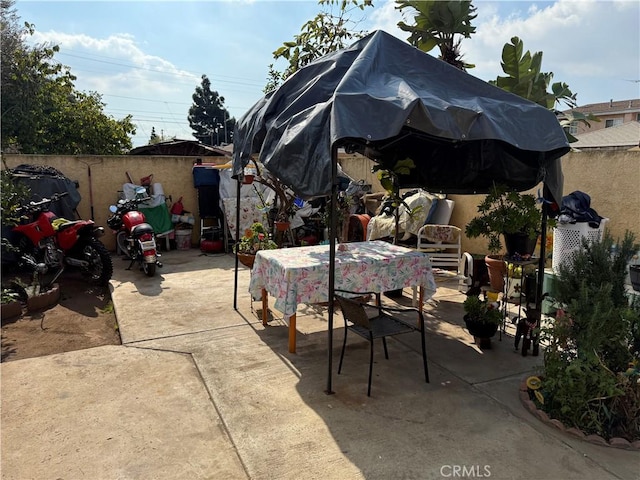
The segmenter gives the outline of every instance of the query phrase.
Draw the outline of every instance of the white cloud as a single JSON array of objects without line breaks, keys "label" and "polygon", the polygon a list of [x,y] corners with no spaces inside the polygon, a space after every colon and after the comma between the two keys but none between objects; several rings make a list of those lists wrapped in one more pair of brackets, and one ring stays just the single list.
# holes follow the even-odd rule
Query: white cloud
[{"label": "white cloud", "polygon": [[543,52],[542,71],[554,71],[555,79],[570,78],[608,79],[638,75],[638,2],[626,2],[560,1],[544,8],[531,11],[529,16],[500,19],[494,15],[487,19],[479,17],[478,32],[471,40],[463,43],[470,61],[475,62],[478,67],[475,73],[481,72],[489,78],[496,78],[490,74],[496,67],[495,57],[500,56],[502,45],[510,40],[511,36],[517,35],[522,39],[526,50]]},{"label": "white cloud", "polygon": [[[180,69],[170,62],[160,57],[147,54],[139,47],[133,35],[120,33],[111,35],[106,38],[94,38],[85,34],[74,35],[52,31],[34,33],[33,38],[34,43],[46,43],[60,46],[60,52],[56,57],[61,63],[65,63],[66,55],[73,57],[75,66],[72,71],[80,80],[78,89],[119,94],[141,94],[152,91],[156,94],[166,95],[175,90],[175,83],[195,85],[201,81],[198,75]],[[84,68],[89,74],[82,73]],[[100,75],[101,71],[108,74]],[[78,60],[82,61],[78,67]]]},{"label": "white cloud", "polygon": [[388,1],[385,3],[379,3],[373,11],[368,20],[371,26],[369,28],[370,31],[377,30],[382,30],[393,35],[402,40],[406,40],[409,35],[398,28],[397,27],[398,22],[402,20],[409,24],[413,23],[411,18],[408,18],[396,9],[394,1]]},{"label": "white cloud", "polygon": [[[560,0],[555,2],[542,2],[529,5],[517,2],[495,2],[475,1],[477,17],[473,23],[476,27],[476,32],[471,38],[462,40],[462,49],[464,60],[477,66],[468,73],[486,80],[491,80],[502,74],[500,64],[502,48],[513,36],[517,36],[523,41],[525,50],[543,52],[542,71],[554,73],[554,81],[566,82],[577,96],[579,103],[593,103],[611,99],[640,98],[637,84],[629,81],[640,79],[639,33],[640,3],[633,0],[599,1],[591,0]],[[403,18],[392,0],[377,6],[374,14],[370,16],[371,29],[382,29],[406,41],[407,34],[397,29],[397,23]],[[413,24],[412,18],[405,18],[405,22]],[[432,50],[431,55],[438,55],[437,50]]]}]

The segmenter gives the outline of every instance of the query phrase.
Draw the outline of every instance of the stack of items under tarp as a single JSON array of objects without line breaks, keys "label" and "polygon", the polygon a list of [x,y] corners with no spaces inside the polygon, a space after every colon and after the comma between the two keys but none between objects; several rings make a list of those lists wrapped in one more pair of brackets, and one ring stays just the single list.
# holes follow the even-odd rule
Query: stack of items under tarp
[{"label": "stack of items under tarp", "polygon": [[[403,202],[398,208],[399,218],[397,235],[399,240],[408,240],[417,235],[420,228],[426,224],[431,223],[431,219],[437,207],[438,200],[446,198],[444,195],[436,194],[432,194],[420,189],[407,192],[403,197]],[[395,213],[393,207],[387,207],[383,203],[379,214],[371,218],[367,227],[367,240],[373,240],[390,237],[394,237],[396,233]]]}]

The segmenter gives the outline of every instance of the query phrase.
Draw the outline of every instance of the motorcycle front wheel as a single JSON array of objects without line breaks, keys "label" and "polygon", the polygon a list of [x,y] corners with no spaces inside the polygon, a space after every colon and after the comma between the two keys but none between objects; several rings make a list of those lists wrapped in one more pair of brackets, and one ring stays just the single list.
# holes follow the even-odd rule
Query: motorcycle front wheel
[{"label": "motorcycle front wheel", "polygon": [[97,238],[91,238],[82,248],[82,253],[85,260],[89,262],[89,266],[84,269],[84,273],[89,276],[91,282],[100,285],[107,285],[113,273],[113,268],[111,256],[105,246]]},{"label": "motorcycle front wheel", "polygon": [[156,264],[154,263],[147,263],[143,261],[143,270],[146,276],[151,277],[155,276],[156,268]]},{"label": "motorcycle front wheel", "polygon": [[116,241],[119,255],[124,255],[125,257],[129,257],[129,244],[128,240],[127,235],[124,231],[119,231],[116,236]]}]

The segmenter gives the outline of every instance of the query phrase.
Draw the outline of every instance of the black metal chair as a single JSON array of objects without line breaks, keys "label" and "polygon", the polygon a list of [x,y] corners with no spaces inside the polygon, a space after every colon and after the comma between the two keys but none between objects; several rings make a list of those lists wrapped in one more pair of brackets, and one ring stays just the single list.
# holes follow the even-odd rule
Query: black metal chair
[{"label": "black metal chair", "polygon": [[[343,290],[335,290],[335,298],[341,310],[345,323],[345,333],[338,371],[340,375],[345,351],[348,331],[352,331],[370,342],[370,357],[369,374],[367,395],[370,396],[372,376],[374,348],[374,339],[382,338],[386,360],[389,358],[387,346],[386,337],[413,332],[419,332],[421,337],[422,355],[426,382],[429,383],[425,338],[424,316],[419,309],[411,308],[394,308],[382,306],[379,292],[355,292]],[[399,317],[398,313],[414,312],[418,315],[418,324],[413,324]],[[376,305],[369,304],[368,300],[374,294],[376,299]],[[343,296],[348,293],[351,297]]]}]

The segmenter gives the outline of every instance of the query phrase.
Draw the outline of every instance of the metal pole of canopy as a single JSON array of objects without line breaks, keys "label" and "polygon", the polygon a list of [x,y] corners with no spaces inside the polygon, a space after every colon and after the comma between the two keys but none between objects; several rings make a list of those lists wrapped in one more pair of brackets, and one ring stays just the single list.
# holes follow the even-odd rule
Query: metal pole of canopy
[{"label": "metal pole of canopy", "polygon": [[331,153],[331,160],[332,170],[331,175],[332,179],[331,188],[331,210],[330,214],[329,243],[329,274],[328,299],[329,303],[328,322],[328,342],[327,340],[328,354],[327,387],[325,391],[326,394],[333,394],[332,385],[332,366],[333,344],[334,303],[335,285],[335,266],[336,248],[335,241],[337,230],[337,214],[336,210],[337,206],[337,146],[333,145]]},{"label": "metal pole of canopy", "polygon": [[543,286],[546,251],[546,245],[547,221],[548,217],[547,212],[547,208],[544,204],[542,210],[541,233],[541,239],[539,261],[536,284],[535,304],[536,326],[537,332],[532,348],[532,356],[539,356],[539,330],[541,325]]},{"label": "metal pole of canopy", "polygon": [[234,301],[233,306],[236,311],[237,309],[237,303],[238,281],[238,272],[239,262],[237,248],[237,244],[239,239],[240,219],[240,209],[241,187],[241,180],[239,175],[237,179],[236,211],[236,236],[234,244],[235,256],[235,266],[234,289]]}]

